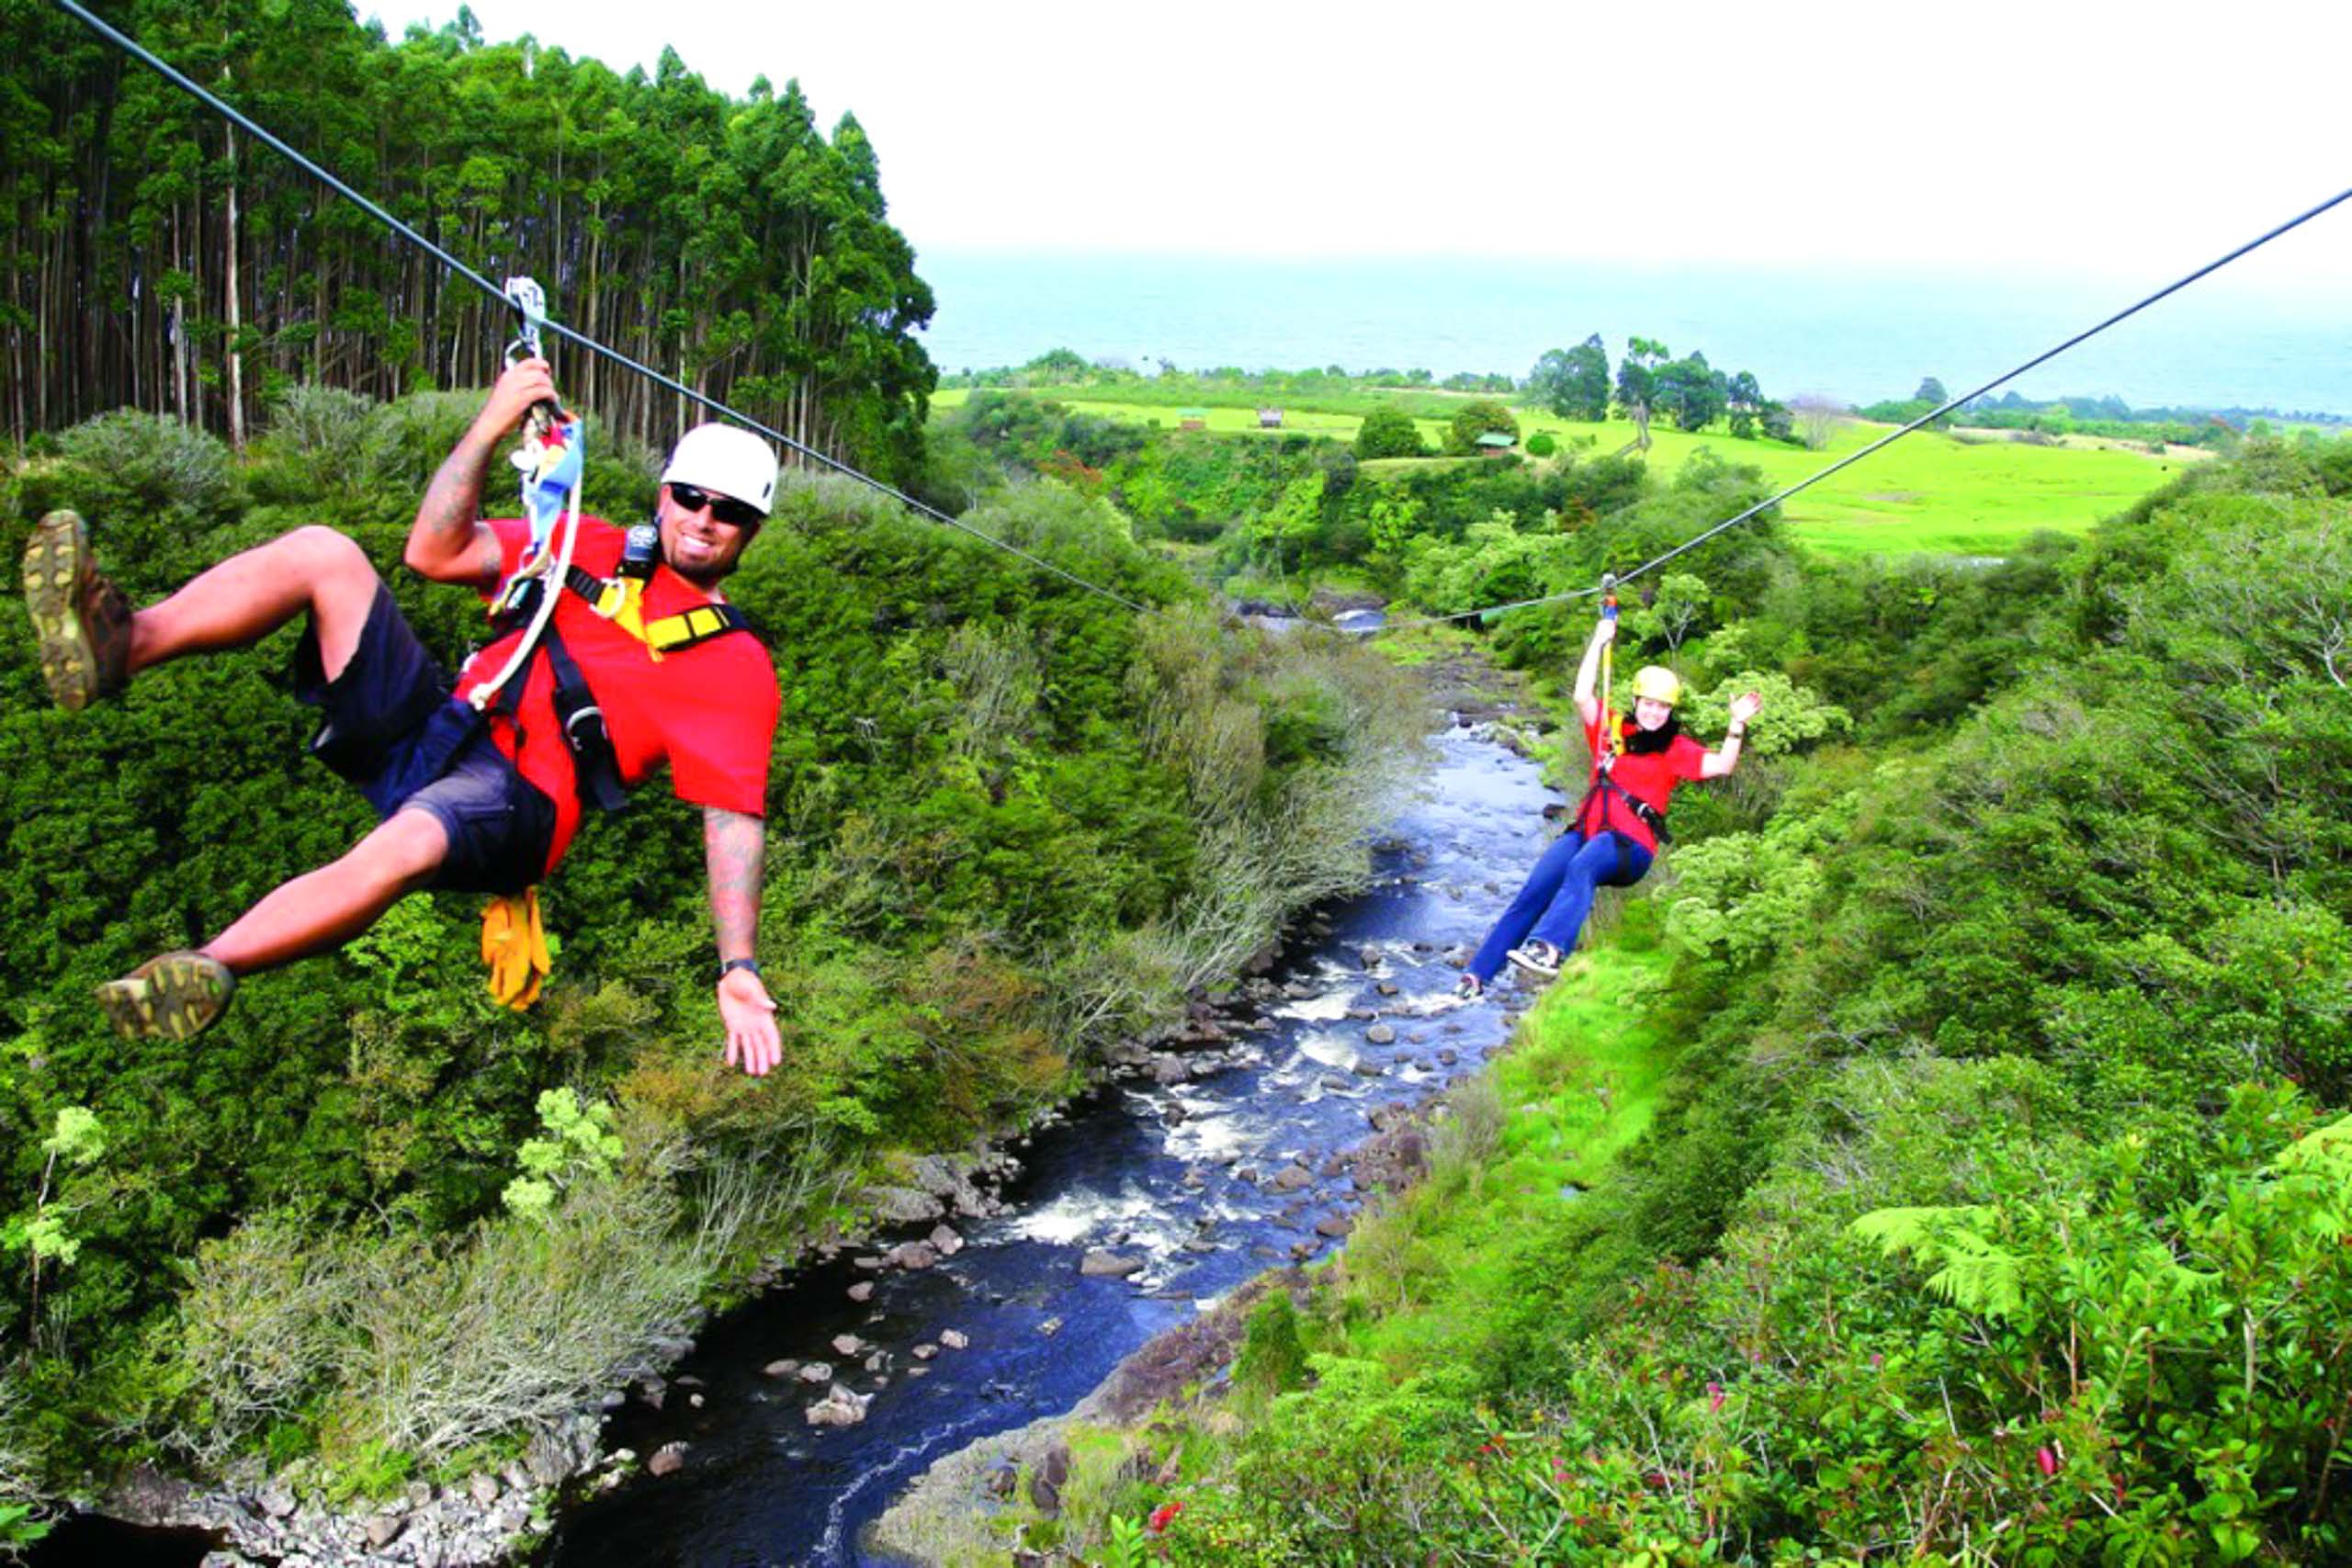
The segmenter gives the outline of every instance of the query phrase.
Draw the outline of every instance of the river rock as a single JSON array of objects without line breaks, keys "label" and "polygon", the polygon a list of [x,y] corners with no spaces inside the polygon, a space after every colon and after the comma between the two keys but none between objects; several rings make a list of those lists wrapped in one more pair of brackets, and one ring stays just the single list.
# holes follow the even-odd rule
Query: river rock
[{"label": "river rock", "polygon": [[1376,992],[1383,997],[1393,997],[1398,994],[1399,988],[1396,983],[1385,980],[1378,983],[1375,987]]},{"label": "river rock", "polygon": [[938,1199],[924,1191],[904,1187],[876,1187],[866,1189],[863,1196],[877,1220],[888,1224],[907,1224],[927,1223],[940,1219],[945,1213],[945,1205]]},{"label": "river rock", "polygon": [[1294,1192],[1311,1184],[1313,1180],[1312,1173],[1302,1164],[1295,1162],[1275,1172],[1269,1184],[1272,1190],[1281,1192]]},{"label": "river rock", "polygon": [[1383,1066],[1364,1058],[1358,1058],[1351,1066],[1351,1071],[1356,1075],[1368,1077],[1383,1076],[1386,1070]]},{"label": "river rock", "polygon": [[965,1244],[962,1237],[950,1227],[941,1224],[933,1230],[928,1238],[930,1244],[942,1258],[953,1257],[961,1250]]},{"label": "river rock", "polygon": [[959,1330],[948,1329],[941,1332],[938,1337],[940,1345],[944,1348],[952,1350],[961,1350],[968,1347],[969,1337]]},{"label": "river rock", "polygon": [[396,1540],[406,1529],[409,1521],[404,1515],[393,1513],[378,1514],[370,1518],[366,1527],[365,1538],[370,1551],[380,1551]]},{"label": "river rock", "polygon": [[1365,1036],[1368,1043],[1378,1045],[1385,1045],[1394,1043],[1396,1037],[1395,1027],[1385,1023],[1376,1023],[1367,1030]]},{"label": "river rock", "polygon": [[866,1349],[865,1342],[854,1334],[837,1335],[831,1342],[831,1348],[836,1354],[844,1358],[856,1358]]},{"label": "river rock", "polygon": [[682,1441],[673,1441],[658,1448],[648,1461],[646,1468],[650,1474],[658,1477],[671,1475],[683,1468],[688,1445]]},{"label": "river rock", "polygon": [[299,1504],[292,1491],[282,1483],[274,1483],[263,1490],[254,1500],[254,1505],[260,1514],[271,1519],[284,1519],[294,1513]]},{"label": "river rock", "polygon": [[887,1259],[892,1266],[908,1270],[928,1269],[939,1262],[939,1252],[927,1242],[916,1241],[902,1244],[891,1249]]},{"label": "river rock", "polygon": [[1351,1219],[1345,1215],[1332,1214],[1324,1217],[1317,1222],[1315,1228],[1317,1234],[1329,1238],[1341,1238],[1351,1233],[1353,1226]]},{"label": "river rock", "polygon": [[1143,1259],[1125,1256],[1104,1249],[1090,1249],[1083,1258],[1080,1270],[1082,1276],[1096,1277],[1125,1278],[1142,1271],[1146,1265]]},{"label": "river rock", "polygon": [[1058,1334],[1064,1325],[1062,1317],[1051,1316],[1043,1321],[1038,1326],[1038,1332],[1042,1337],[1050,1337]]},{"label": "river rock", "polygon": [[834,1375],[834,1369],[829,1364],[821,1362],[812,1362],[803,1366],[797,1374],[801,1382],[813,1385],[820,1385],[831,1382]]},{"label": "river rock", "polygon": [[1164,1086],[1171,1086],[1187,1080],[1191,1075],[1191,1068],[1182,1058],[1170,1055],[1155,1055],[1151,1060],[1151,1077],[1156,1083]]},{"label": "river rock", "polygon": [[829,1392],[825,1397],[803,1412],[807,1425],[814,1427],[848,1427],[863,1423],[872,1396],[862,1396],[837,1386]]},{"label": "river rock", "polygon": [[909,1352],[916,1361],[928,1361],[937,1355],[939,1348],[934,1344],[926,1342],[914,1345]]},{"label": "river rock", "polygon": [[763,1374],[768,1378],[779,1380],[790,1379],[797,1376],[801,1370],[801,1363],[796,1359],[783,1359],[768,1362],[763,1369]]},{"label": "river rock", "polygon": [[875,1284],[869,1280],[861,1280],[850,1286],[846,1292],[849,1300],[855,1303],[863,1303],[870,1300],[875,1292]]}]

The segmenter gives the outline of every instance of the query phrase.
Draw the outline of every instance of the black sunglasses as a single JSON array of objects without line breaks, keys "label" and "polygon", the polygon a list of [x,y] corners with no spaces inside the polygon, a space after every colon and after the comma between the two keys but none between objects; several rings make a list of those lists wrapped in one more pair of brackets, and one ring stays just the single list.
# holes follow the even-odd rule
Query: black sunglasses
[{"label": "black sunglasses", "polygon": [[676,505],[687,513],[698,512],[707,506],[718,522],[739,527],[752,526],[763,521],[764,513],[752,504],[738,499],[717,496],[695,485],[673,481],[668,488]]}]

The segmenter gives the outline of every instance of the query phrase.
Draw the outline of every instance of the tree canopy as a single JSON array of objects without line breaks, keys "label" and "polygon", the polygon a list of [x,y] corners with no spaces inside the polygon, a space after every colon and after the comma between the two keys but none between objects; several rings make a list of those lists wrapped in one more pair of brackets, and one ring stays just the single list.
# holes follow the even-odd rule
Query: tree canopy
[{"label": "tree canopy", "polygon": [[[537,276],[556,319],[830,454],[910,469],[934,372],[915,333],[933,310],[905,239],[888,221],[874,146],[854,116],[823,134],[797,83],[755,82],[741,101],[713,90],[667,51],[653,72],[618,72],[529,39],[490,45],[468,18],[390,42],[337,0],[209,0],[197,6],[133,0],[110,19],[481,273]],[[18,440],[123,405],[161,412],[240,440],[277,389],[300,380],[384,397],[488,380],[511,333],[509,312],[145,68],[128,64],[67,16],[12,6],[10,91],[0,95],[0,222],[6,226],[0,338],[10,368],[0,419]],[[616,367],[556,346],[559,386],[621,434],[660,446],[695,417],[688,403]]]}]

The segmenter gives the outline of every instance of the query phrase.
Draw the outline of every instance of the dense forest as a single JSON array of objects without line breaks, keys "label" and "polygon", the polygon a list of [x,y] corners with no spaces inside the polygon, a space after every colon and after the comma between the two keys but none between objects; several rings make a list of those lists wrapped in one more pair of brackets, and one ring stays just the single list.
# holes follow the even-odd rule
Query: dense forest
[{"label": "dense forest", "polygon": [[[117,0],[97,12],[483,276],[537,277],[553,318],[820,449],[890,473],[914,452],[933,372],[913,334],[933,310],[905,239],[888,222],[875,151],[852,116],[822,134],[797,85],[756,81],[742,102],[711,90],[670,52],[649,77],[526,40],[488,44],[470,17],[391,42],[339,0],[211,0],[197,5]],[[17,441],[123,406],[164,414],[242,444],[278,389],[296,381],[383,397],[486,383],[512,333],[512,313],[220,117],[40,0],[4,0],[0,26],[12,66],[0,86],[0,315],[8,387],[0,420]],[[690,420],[687,400],[582,353],[564,367],[566,389],[617,432],[659,446]]]}]

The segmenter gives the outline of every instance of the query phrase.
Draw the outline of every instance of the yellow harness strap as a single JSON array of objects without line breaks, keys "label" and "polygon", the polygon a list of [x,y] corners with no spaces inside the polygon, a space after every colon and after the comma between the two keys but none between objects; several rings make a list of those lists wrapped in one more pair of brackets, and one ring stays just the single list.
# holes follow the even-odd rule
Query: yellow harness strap
[{"label": "yellow harness strap", "polygon": [[492,897],[483,909],[482,957],[491,969],[487,987],[492,998],[503,1006],[517,1010],[528,1009],[539,997],[543,979],[551,972],[551,959],[541,923],[537,887],[530,887],[519,895]]},{"label": "yellow harness strap", "polygon": [[713,605],[698,605],[680,614],[643,625],[641,636],[657,660],[662,652],[718,635],[728,629],[732,623],[721,609]]},{"label": "yellow harness strap", "polygon": [[679,614],[649,622],[643,615],[643,581],[636,579],[607,580],[594,604],[597,614],[617,626],[644,645],[651,660],[661,662],[664,654],[718,635],[736,624],[719,605],[697,605]]}]

